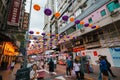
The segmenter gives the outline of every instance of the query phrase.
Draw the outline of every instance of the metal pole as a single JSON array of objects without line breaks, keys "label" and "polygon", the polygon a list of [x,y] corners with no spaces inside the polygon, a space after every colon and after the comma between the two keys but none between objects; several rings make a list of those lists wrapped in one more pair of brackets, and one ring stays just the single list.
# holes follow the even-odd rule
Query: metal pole
[{"label": "metal pole", "polygon": [[27,47],[28,41],[28,37],[30,25],[31,18],[30,20],[31,16],[32,8],[32,0],[30,2],[30,7],[29,16],[28,27],[28,31],[26,31],[25,44],[25,53],[24,60],[25,58],[24,62],[24,66],[22,67],[26,68],[27,66]]}]

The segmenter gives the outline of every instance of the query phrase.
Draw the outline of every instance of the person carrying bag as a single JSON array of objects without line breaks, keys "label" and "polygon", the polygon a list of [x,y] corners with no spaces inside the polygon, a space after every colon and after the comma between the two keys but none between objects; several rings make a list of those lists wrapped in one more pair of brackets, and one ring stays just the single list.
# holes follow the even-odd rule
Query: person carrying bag
[{"label": "person carrying bag", "polygon": [[80,66],[81,64],[77,62],[79,61],[75,60],[75,63],[73,65],[74,69],[73,70],[75,71],[76,77],[77,80],[80,80]]}]

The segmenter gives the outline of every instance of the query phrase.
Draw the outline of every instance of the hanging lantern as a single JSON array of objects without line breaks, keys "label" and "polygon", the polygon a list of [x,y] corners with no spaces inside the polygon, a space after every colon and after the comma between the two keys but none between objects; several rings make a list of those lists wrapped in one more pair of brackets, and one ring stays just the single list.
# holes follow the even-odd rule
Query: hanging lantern
[{"label": "hanging lantern", "polygon": [[36,43],[39,43],[39,41],[36,41]]},{"label": "hanging lantern", "polygon": [[60,17],[60,13],[58,12],[56,12],[55,15],[56,18],[59,18]]},{"label": "hanging lantern", "polygon": [[68,20],[68,16],[67,15],[63,15],[65,16],[62,16],[62,20],[67,21]]},{"label": "hanging lantern", "polygon": [[68,35],[67,38],[70,38]]},{"label": "hanging lantern", "polygon": [[60,35],[60,38],[64,36],[62,35]]},{"label": "hanging lantern", "polygon": [[44,10],[45,15],[50,16],[52,13],[52,11],[48,8]]},{"label": "hanging lantern", "polygon": [[98,27],[100,26],[96,26],[96,29],[100,28]]},{"label": "hanging lantern", "polygon": [[47,36],[50,36],[50,33],[48,33]]},{"label": "hanging lantern", "polygon": [[70,39],[73,39],[73,36],[70,36]]},{"label": "hanging lantern", "polygon": [[47,38],[43,38],[43,40],[47,40]]},{"label": "hanging lantern", "polygon": [[52,44],[52,42],[49,43]]},{"label": "hanging lantern", "polygon": [[34,34],[34,31],[29,31],[30,34]]},{"label": "hanging lantern", "polygon": [[92,28],[94,26],[92,24],[88,24],[90,25],[88,26]]},{"label": "hanging lantern", "polygon": [[93,29],[97,27],[95,26],[90,27]]},{"label": "hanging lantern", "polygon": [[76,37],[73,37],[73,39],[76,39]]},{"label": "hanging lantern", "polygon": [[40,32],[36,32],[36,34],[40,34]]},{"label": "hanging lantern", "polygon": [[57,38],[59,35],[60,34],[56,34]]},{"label": "hanging lantern", "polygon": [[84,26],[87,27],[90,25],[87,23],[85,23]]},{"label": "hanging lantern", "polygon": [[70,19],[70,22],[74,22],[74,18],[72,16]]},{"label": "hanging lantern", "polygon": [[56,34],[52,34],[52,37],[56,36],[54,35]]},{"label": "hanging lantern", "polygon": [[28,41],[28,43],[31,43],[31,41]]},{"label": "hanging lantern", "polygon": [[42,35],[45,35],[45,33],[42,33]]},{"label": "hanging lantern", "polygon": [[35,37],[32,39],[37,40],[37,38]]},{"label": "hanging lantern", "polygon": [[79,24],[80,22],[80,20],[75,20],[75,24]]},{"label": "hanging lantern", "polygon": [[65,38],[66,38],[65,34],[64,37]]},{"label": "hanging lantern", "polygon": [[32,39],[32,36],[30,34],[29,39]]},{"label": "hanging lantern", "polygon": [[39,11],[40,10],[40,6],[37,4],[36,4],[33,6],[34,10]]},{"label": "hanging lantern", "polygon": [[52,46],[52,44],[49,45]]},{"label": "hanging lantern", "polygon": [[84,21],[80,21],[80,24],[83,25],[84,25]]},{"label": "hanging lantern", "polygon": [[58,40],[56,38],[53,40]]}]

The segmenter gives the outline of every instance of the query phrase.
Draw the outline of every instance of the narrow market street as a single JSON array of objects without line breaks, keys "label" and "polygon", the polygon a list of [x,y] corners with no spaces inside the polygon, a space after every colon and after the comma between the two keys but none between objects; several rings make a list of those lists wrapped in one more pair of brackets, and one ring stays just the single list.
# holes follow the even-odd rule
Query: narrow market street
[{"label": "narrow market street", "polygon": [[0,80],[120,80],[120,0],[0,0]]}]

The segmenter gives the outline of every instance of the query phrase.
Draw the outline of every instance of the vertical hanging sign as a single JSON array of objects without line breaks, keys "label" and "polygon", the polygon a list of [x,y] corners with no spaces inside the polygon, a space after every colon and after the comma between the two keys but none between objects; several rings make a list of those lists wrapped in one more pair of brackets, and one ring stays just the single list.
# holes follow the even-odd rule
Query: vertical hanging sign
[{"label": "vertical hanging sign", "polygon": [[8,25],[15,26],[19,26],[20,16],[21,6],[22,0],[13,0],[13,3],[12,1],[11,5],[8,17],[8,22],[7,20]]}]

